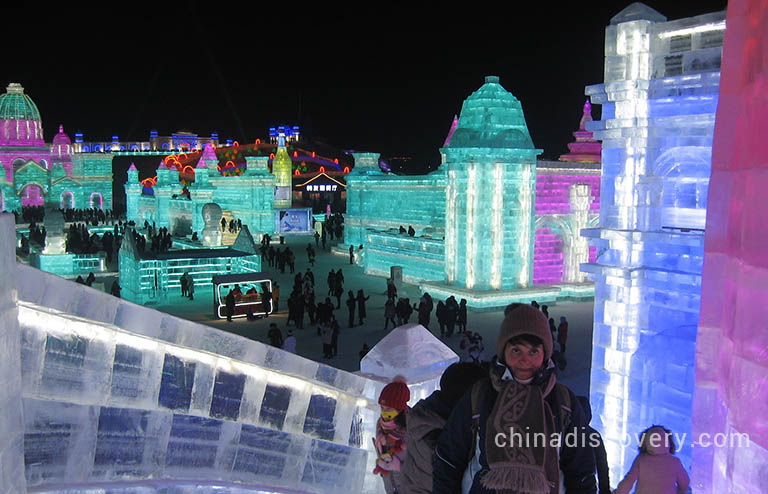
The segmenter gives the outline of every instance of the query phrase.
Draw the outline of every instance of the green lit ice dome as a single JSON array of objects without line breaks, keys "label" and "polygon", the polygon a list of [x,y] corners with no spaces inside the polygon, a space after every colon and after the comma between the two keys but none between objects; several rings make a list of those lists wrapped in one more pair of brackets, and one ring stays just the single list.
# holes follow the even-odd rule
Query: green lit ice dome
[{"label": "green lit ice dome", "polygon": [[456,129],[447,148],[493,148],[530,149],[534,148],[525,120],[520,101],[499,84],[499,78],[495,76],[487,76],[484,84],[464,101]]},{"label": "green lit ice dome", "polygon": [[11,83],[7,88],[6,93],[0,95],[0,120],[34,120],[38,121],[41,119],[39,111],[37,107],[30,97],[24,94],[24,88],[19,83]]}]

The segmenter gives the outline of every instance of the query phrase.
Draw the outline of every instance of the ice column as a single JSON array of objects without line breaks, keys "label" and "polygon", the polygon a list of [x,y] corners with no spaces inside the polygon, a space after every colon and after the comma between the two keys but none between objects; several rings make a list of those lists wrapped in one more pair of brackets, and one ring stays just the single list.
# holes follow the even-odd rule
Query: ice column
[{"label": "ice column", "polygon": [[[727,26],[723,50],[722,76],[714,139],[702,286],[702,308],[698,331],[693,422],[694,438],[702,442],[694,449],[692,475],[694,493],[746,493],[765,492],[768,468],[768,332],[768,317],[768,209],[765,205],[765,192],[768,188],[768,141],[764,138],[768,124],[768,8],[768,1],[731,0],[728,5]],[[712,444],[706,448],[705,439]]]},{"label": "ice column", "polygon": [[15,494],[27,492],[24,470],[24,461],[23,438],[24,426],[22,404],[20,356],[20,338],[18,329],[15,246],[15,232],[14,215],[0,212],[0,281],[0,346],[2,352],[0,356],[0,403],[2,403],[2,414],[0,414],[0,494]]},{"label": "ice column", "polygon": [[347,213],[345,217],[345,244],[358,246],[366,243],[365,228],[371,226],[369,215],[372,210],[384,215],[393,213],[387,210],[381,211],[376,208],[378,198],[376,193],[370,190],[370,181],[384,175],[379,166],[380,153],[353,153],[356,167],[346,176],[347,190],[346,194]]},{"label": "ice column", "polygon": [[569,199],[571,210],[570,221],[572,234],[566,237],[565,282],[576,283],[587,281],[586,273],[580,271],[580,264],[589,261],[589,248],[587,240],[580,235],[580,231],[588,226],[590,208],[593,198],[591,194],[591,188],[588,184],[576,183],[569,186]]},{"label": "ice column", "polygon": [[[690,437],[694,382],[694,362],[699,306],[707,189],[711,163],[711,148],[718,88],[724,11],[667,22],[661,14],[640,3],[634,3],[615,16],[606,30],[604,84],[586,88],[592,102],[603,106],[601,120],[585,124],[602,143],[600,228],[582,230],[599,252],[595,263],[581,265],[595,283],[595,307],[590,392],[594,427],[603,433],[613,478],[620,478],[627,472],[637,451],[634,439],[642,429],[656,423]],[[684,443],[678,454],[686,467],[690,467],[691,443]]]}]

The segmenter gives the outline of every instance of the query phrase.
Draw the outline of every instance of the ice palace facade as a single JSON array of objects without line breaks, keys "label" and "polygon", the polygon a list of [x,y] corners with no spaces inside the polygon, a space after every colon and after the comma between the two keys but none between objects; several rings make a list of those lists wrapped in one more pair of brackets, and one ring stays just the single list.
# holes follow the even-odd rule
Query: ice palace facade
[{"label": "ice palace facade", "polygon": [[[669,22],[656,12],[636,3],[615,17],[607,31],[606,83],[588,88],[594,102],[604,104],[602,121],[586,125],[604,142],[600,228],[587,233],[598,248],[597,259],[585,268],[597,282],[591,401],[609,448],[613,478],[622,476],[632,453],[619,442],[622,433],[634,434],[655,420],[680,433],[749,433],[749,443],[681,451],[697,492],[762,493],[768,468],[768,438],[765,427],[766,375],[765,289],[768,279],[762,197],[766,185],[765,96],[768,72],[765,66],[768,2],[731,1],[724,46],[723,79],[720,85],[719,54],[725,19],[722,12]],[[0,420],[0,492],[176,493],[197,492],[375,492],[381,489],[380,480],[368,474],[373,455],[367,448],[377,410],[375,399],[382,382],[335,369],[127,302],[14,262],[13,217],[3,214],[0,223],[10,234],[0,235],[0,309],[4,414]],[[704,160],[700,147],[714,149],[713,160]],[[694,423],[686,422],[685,412],[693,413]]]}]

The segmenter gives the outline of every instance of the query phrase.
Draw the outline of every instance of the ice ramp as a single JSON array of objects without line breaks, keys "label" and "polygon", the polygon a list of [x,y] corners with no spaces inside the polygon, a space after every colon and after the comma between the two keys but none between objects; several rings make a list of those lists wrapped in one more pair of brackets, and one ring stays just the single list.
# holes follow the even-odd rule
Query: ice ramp
[{"label": "ice ramp", "polygon": [[0,286],[0,316],[3,353],[0,396],[6,404],[0,424],[0,493],[211,493],[268,493],[383,492],[381,479],[371,474],[374,464],[371,443],[379,410],[376,399],[382,384],[247,339],[149,309],[12,261],[13,244],[0,239]]}]

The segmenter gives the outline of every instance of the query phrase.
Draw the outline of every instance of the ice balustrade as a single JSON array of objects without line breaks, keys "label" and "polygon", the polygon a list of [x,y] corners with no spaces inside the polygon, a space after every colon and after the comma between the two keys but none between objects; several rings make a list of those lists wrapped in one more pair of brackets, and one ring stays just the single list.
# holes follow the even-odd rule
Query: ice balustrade
[{"label": "ice balustrade", "polygon": [[342,488],[376,493],[381,481],[368,474],[374,463],[368,452],[378,408],[376,398],[383,384],[322,365],[259,343],[147,309],[19,264],[19,316],[22,338],[22,378],[24,386],[26,479],[30,485],[44,490],[49,483],[142,482],[149,478],[263,485],[306,492],[332,492]]},{"label": "ice balustrade", "polygon": [[10,384],[23,384],[26,481],[35,492],[124,492],[129,493],[190,492],[384,492],[381,479],[371,474],[374,464],[372,439],[379,410],[376,400],[381,389],[396,372],[408,378],[412,392],[411,405],[434,390],[444,368],[459,358],[421,326],[411,325],[394,330],[383,344],[371,349],[366,377],[347,373],[244,338],[142,307],[21,264],[17,265],[21,343],[20,377],[7,379]]},{"label": "ice balustrade", "polygon": [[765,138],[765,130],[768,126],[768,64],[768,1],[753,2],[731,0],[728,5],[722,72],[712,154],[712,177],[709,191],[702,288],[702,305],[696,353],[696,382],[693,411],[693,436],[710,442],[710,447],[694,449],[692,471],[693,491],[703,493],[745,493],[765,492],[768,467],[768,416],[765,405],[768,400],[768,333],[766,329],[768,290],[768,239],[765,226],[768,220],[764,197],[768,186],[768,142]]}]

